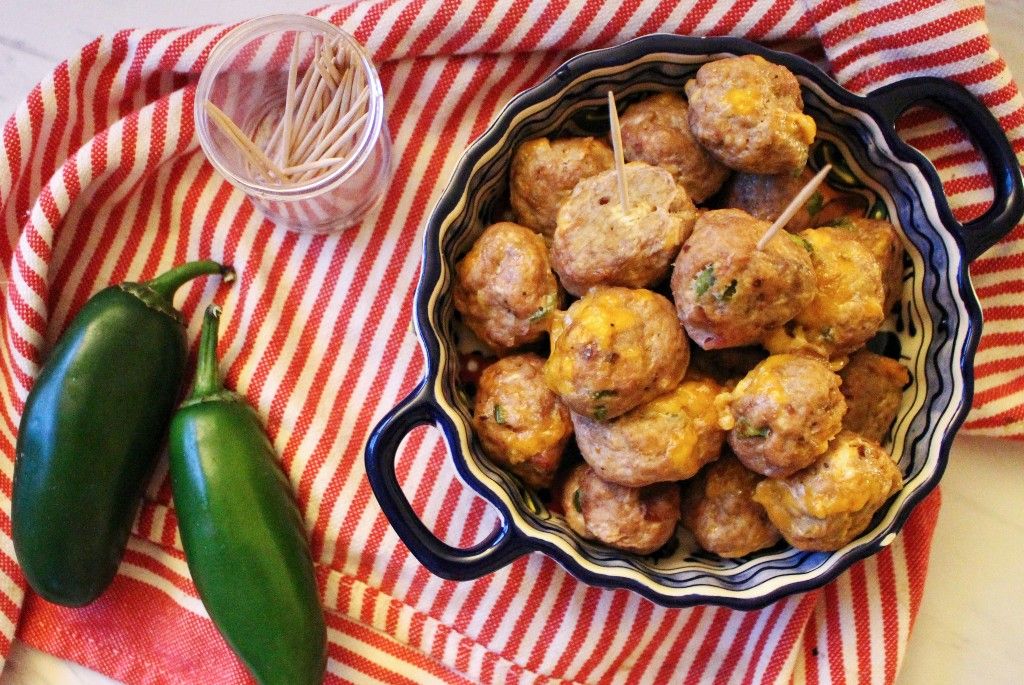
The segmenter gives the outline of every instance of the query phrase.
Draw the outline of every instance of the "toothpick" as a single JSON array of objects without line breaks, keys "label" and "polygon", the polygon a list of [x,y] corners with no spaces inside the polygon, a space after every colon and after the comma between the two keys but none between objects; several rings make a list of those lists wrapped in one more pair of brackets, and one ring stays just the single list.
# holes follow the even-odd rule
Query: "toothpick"
[{"label": "toothpick", "polygon": [[340,81],[341,74],[336,63],[337,55],[337,48],[335,44],[329,46],[325,44],[321,51],[321,55],[325,67],[331,75],[335,85]]},{"label": "toothpick", "polygon": [[292,133],[292,119],[294,112],[296,84],[298,67],[298,55],[299,35],[296,35],[293,42],[287,85],[285,106],[282,119],[283,125],[283,132],[280,144],[279,160],[282,165],[288,165],[291,151]]},{"label": "toothpick", "polygon": [[[301,119],[304,103],[307,103],[310,96],[308,89],[315,70],[311,70],[307,68],[301,79],[299,80],[293,100],[295,104],[293,109],[292,126],[292,137],[294,138],[295,132],[298,127],[294,125]],[[264,146],[266,150],[272,149],[277,145],[279,141],[283,141],[284,117],[282,116],[273,132],[273,133]],[[287,141],[287,145],[292,145],[294,141]]]},{"label": "toothpick", "polygon": [[298,130],[305,130],[309,123],[315,109],[314,103],[318,102],[325,87],[325,84],[321,77],[320,70],[315,68],[315,55],[314,60],[308,68],[310,79],[305,93],[300,104],[296,118],[299,123]]},{"label": "toothpick", "polygon": [[[312,150],[306,157],[308,159],[314,159],[332,153],[328,152],[330,146],[332,146],[340,135],[349,127],[354,117],[361,111],[369,96],[368,88],[364,88],[356,102],[353,106],[338,122],[325,137],[323,141]],[[300,155],[304,152],[300,149],[299,153]]]},{"label": "toothpick", "polygon": [[322,159],[286,167],[282,171],[286,174],[290,175],[308,171],[315,170],[337,165],[347,161],[342,157],[327,157]]},{"label": "toothpick", "polygon": [[[368,114],[364,112],[352,125],[345,129],[344,133],[337,139],[331,147],[326,150],[323,154],[330,155],[338,155],[347,142],[359,132]],[[308,180],[310,172],[306,172],[299,180]]]},{"label": "toothpick", "polygon": [[[204,105],[211,119],[237,148],[254,173],[278,184],[294,185],[318,178],[345,163],[356,144],[368,117],[369,88],[356,55],[339,40],[328,41],[316,36],[313,41],[311,58],[300,74],[300,51],[298,37],[292,45],[283,110],[268,114],[253,135],[262,139],[259,145],[221,110],[209,101]],[[277,117],[276,127],[269,124]]]},{"label": "toothpick", "polygon": [[784,226],[788,223],[813,194],[832,168],[831,164],[826,164],[799,192],[761,238],[757,244],[756,249],[763,250],[772,237]]},{"label": "toothpick", "polygon": [[279,180],[284,180],[283,174],[277,165],[243,132],[231,118],[211,102],[207,101],[205,107],[208,113],[214,121],[228,137],[234,141],[245,154],[246,151],[249,159],[256,162],[256,166],[261,167],[270,175],[275,177]]},{"label": "toothpick", "polygon": [[607,94],[613,149],[619,188],[620,202],[623,211],[628,211],[629,204],[625,172],[625,165],[622,147],[621,132],[613,91],[609,90]]},{"label": "toothpick", "polygon": [[352,77],[352,70],[346,69],[336,96],[332,99],[324,113],[310,133],[317,132],[314,148],[320,145],[328,132],[337,124],[339,113],[350,109]]},{"label": "toothpick", "polygon": [[329,89],[333,92],[336,87],[333,74],[324,62],[323,53],[315,57],[314,64],[316,69],[320,72],[321,80],[326,83]]}]

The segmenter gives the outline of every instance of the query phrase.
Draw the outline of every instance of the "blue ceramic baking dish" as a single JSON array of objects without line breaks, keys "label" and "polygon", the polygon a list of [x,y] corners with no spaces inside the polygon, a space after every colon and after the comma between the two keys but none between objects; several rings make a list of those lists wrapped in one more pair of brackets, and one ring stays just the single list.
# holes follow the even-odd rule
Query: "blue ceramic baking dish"
[{"label": "blue ceramic baking dish", "polygon": [[[531,551],[548,554],[579,579],[596,585],[631,589],[663,605],[678,607],[707,603],[746,609],[759,607],[787,595],[823,585],[854,563],[891,543],[914,507],[940,481],[953,437],[971,405],[973,359],[983,320],[969,279],[968,264],[1009,231],[1024,214],[1024,192],[1016,158],[995,118],[962,87],[941,79],[914,77],[861,96],[852,95],[807,61],[739,39],[719,38],[700,39],[661,34],[642,37],[618,46],[582,54],[568,61],[540,84],[514,97],[482,136],[465,151],[425,228],[422,271],[415,299],[415,325],[427,359],[426,378],[374,429],[366,448],[366,468],[375,496],[397,532],[418,560],[439,577],[468,580],[490,572]],[[606,92],[611,89],[623,105],[653,91],[676,90],[706,61],[742,54],[757,54],[789,68],[801,82],[806,111],[816,119],[820,134],[812,159],[839,161],[851,188],[865,196],[875,211],[886,214],[901,230],[909,258],[899,312],[888,334],[888,353],[898,354],[913,376],[888,444],[904,475],[904,488],[879,511],[864,534],[836,553],[803,552],[781,545],[744,559],[725,560],[681,544],[674,553],[659,558],[633,556],[581,539],[529,489],[486,459],[471,431],[471,411],[459,391],[452,288],[454,264],[497,214],[507,193],[510,157],[519,143],[541,135],[607,134]],[[412,428],[429,422],[441,428],[460,478],[499,510],[503,522],[485,541],[469,549],[456,549],[438,540],[414,513],[395,478],[395,454],[403,438]],[[972,136],[995,182],[994,204],[978,219],[964,226],[953,218],[932,164],[897,136],[893,123],[903,111],[920,103],[943,110]]]}]

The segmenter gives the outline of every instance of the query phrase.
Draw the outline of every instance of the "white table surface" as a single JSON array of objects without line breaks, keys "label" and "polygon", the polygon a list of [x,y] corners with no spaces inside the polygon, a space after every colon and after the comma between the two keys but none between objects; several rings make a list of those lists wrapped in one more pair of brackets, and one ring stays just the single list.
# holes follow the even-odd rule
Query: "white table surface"
[{"label": "white table surface", "polygon": [[[1024,683],[1024,491],[1024,454],[1020,444],[962,437],[955,441],[948,469],[942,482],[943,500],[923,603],[898,680],[901,685],[971,683]],[[303,11],[321,3],[280,0],[178,0],[159,2],[148,0],[103,0],[96,2],[69,2],[65,0],[6,0],[0,25],[0,120],[6,119],[33,85],[56,64],[97,35],[129,26],[150,28],[227,21],[275,11]],[[75,664],[69,664],[16,643],[0,685],[110,684],[115,682]],[[1016,75],[1024,78],[1024,44],[1019,33],[1024,11],[1024,0],[988,0],[987,7],[989,23],[997,44]]]}]

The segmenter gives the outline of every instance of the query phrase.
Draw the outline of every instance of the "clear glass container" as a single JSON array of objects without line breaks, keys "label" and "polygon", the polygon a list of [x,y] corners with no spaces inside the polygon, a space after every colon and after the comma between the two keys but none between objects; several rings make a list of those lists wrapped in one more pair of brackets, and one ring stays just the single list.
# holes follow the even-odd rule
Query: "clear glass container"
[{"label": "clear glass container", "polygon": [[[353,37],[330,23],[304,15],[272,15],[247,21],[233,29],[216,44],[200,77],[197,88],[194,115],[200,144],[210,162],[228,181],[245,193],[268,218],[293,230],[321,233],[337,231],[358,223],[380,200],[392,176],[391,140],[384,115],[384,103],[380,80],[369,56]],[[300,76],[314,63],[317,41],[337,41],[349,50],[351,64],[367,87],[366,114],[360,127],[355,127],[343,162],[324,175],[285,185],[260,175],[239,148],[212,119],[205,103],[213,103],[260,147],[267,141],[285,111],[292,60],[297,57]]]}]

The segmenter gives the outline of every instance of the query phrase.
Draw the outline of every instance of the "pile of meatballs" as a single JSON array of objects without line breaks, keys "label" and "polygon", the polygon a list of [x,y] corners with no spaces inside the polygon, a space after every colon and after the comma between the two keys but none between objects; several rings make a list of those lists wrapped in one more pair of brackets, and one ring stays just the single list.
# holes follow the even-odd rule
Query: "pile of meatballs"
[{"label": "pile of meatballs", "polygon": [[[457,265],[453,304],[467,327],[499,357],[480,374],[473,403],[473,427],[487,456],[534,488],[549,489],[576,534],[628,552],[649,555],[666,545],[681,522],[705,551],[732,559],[785,542],[802,550],[838,550],[864,531],[875,511],[902,486],[902,475],[881,443],[896,416],[909,375],[898,361],[865,350],[902,289],[903,247],[891,223],[841,214],[854,205],[828,188],[814,194],[795,217],[760,250],[756,244],[811,174],[806,167],[816,122],[804,113],[799,84],[791,72],[756,55],[706,63],[685,86],[685,95],[666,91],[634,103],[620,117],[629,205],[621,205],[613,153],[606,142],[592,137],[529,140],[516,149],[510,172],[510,219],[488,226]],[[584,463],[562,463],[573,439]]]}]

